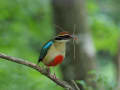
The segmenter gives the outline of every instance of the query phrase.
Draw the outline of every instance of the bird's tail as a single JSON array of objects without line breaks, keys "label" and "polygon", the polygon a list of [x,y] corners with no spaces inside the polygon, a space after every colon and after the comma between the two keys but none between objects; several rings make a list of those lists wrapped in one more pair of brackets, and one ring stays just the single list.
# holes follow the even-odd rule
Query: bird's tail
[{"label": "bird's tail", "polygon": [[42,60],[40,57],[37,62],[37,66]]}]

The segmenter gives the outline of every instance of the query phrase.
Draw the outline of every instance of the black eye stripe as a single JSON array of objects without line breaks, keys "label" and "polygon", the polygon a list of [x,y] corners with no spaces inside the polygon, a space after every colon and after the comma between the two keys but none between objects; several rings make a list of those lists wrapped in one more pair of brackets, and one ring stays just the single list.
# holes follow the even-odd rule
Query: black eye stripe
[{"label": "black eye stripe", "polygon": [[60,37],[56,37],[55,40],[62,40],[64,38]]},{"label": "black eye stripe", "polygon": [[69,35],[66,35],[62,36],[58,36],[54,39],[57,40],[63,40],[71,38],[71,36]]},{"label": "black eye stripe", "polygon": [[69,38],[71,36],[67,35],[63,35],[65,36],[59,36],[57,37],[64,38]]}]

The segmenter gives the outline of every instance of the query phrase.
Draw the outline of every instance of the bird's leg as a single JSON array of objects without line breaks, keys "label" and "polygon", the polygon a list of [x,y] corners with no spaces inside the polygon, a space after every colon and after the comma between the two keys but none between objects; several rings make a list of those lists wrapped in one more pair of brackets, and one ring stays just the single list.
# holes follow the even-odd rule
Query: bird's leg
[{"label": "bird's leg", "polygon": [[55,68],[53,66],[53,72],[54,70],[53,75],[53,76],[56,80]]},{"label": "bird's leg", "polygon": [[55,72],[53,75],[55,80],[56,79],[57,79]]},{"label": "bird's leg", "polygon": [[53,75],[52,75],[54,79],[57,79],[55,72],[55,67],[54,69],[53,67],[54,71]]},{"label": "bird's leg", "polygon": [[57,79],[55,72],[53,75],[51,73],[51,77],[54,77],[52,78]]},{"label": "bird's leg", "polygon": [[48,73],[52,78],[57,79],[56,74],[55,73],[51,74],[50,68],[48,67],[46,68]]},{"label": "bird's leg", "polygon": [[50,69],[48,66],[46,69],[49,75],[51,74]]}]

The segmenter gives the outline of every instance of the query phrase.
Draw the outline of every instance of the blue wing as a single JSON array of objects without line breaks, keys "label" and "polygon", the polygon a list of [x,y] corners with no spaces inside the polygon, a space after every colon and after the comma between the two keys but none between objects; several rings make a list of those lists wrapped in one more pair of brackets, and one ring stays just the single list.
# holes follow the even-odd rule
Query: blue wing
[{"label": "blue wing", "polygon": [[52,45],[53,43],[53,41],[51,40],[49,41],[43,46],[41,50],[40,55],[38,62],[38,65],[40,61],[42,61],[45,56],[46,56],[47,52]]}]

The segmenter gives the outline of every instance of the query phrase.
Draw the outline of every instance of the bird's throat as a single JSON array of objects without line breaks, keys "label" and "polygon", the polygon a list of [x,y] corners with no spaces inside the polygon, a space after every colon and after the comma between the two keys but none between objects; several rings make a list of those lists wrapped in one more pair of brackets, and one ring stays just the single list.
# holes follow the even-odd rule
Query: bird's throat
[{"label": "bird's throat", "polygon": [[64,42],[55,42],[54,47],[55,45],[56,50],[58,50],[58,51],[63,53],[64,52],[66,51],[66,43]]}]

